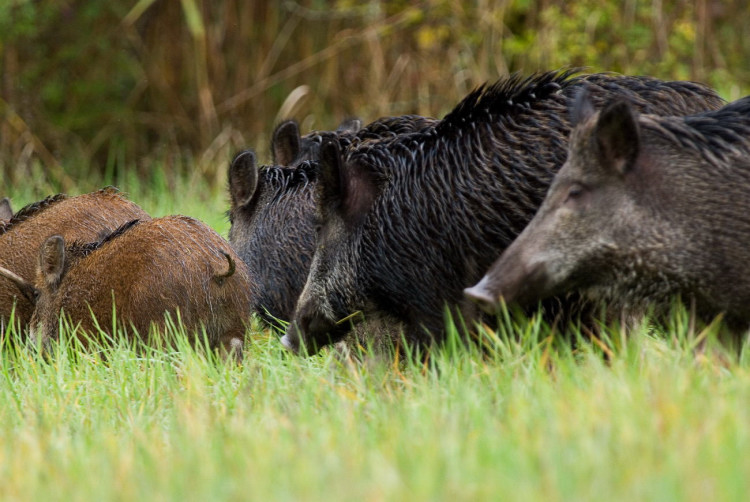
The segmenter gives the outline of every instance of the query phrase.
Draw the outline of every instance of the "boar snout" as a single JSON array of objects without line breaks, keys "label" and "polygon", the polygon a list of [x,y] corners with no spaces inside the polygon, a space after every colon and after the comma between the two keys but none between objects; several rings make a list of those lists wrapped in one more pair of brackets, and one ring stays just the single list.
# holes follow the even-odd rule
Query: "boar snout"
[{"label": "boar snout", "polygon": [[281,338],[280,341],[283,347],[291,352],[295,354],[299,354],[299,335],[297,331],[296,323],[290,324],[285,333]]},{"label": "boar snout", "polygon": [[503,300],[507,303],[513,302],[525,306],[532,302],[547,296],[548,273],[544,261],[535,261],[530,263],[514,254],[505,253],[490,269],[484,277],[474,286],[464,290],[465,296],[479,305],[482,310],[490,314],[495,314],[499,312]]},{"label": "boar snout", "polygon": [[293,321],[288,327],[284,336],[282,337],[281,342],[284,347],[296,354],[315,355],[325,346],[329,344],[334,343],[341,339],[348,330],[348,324],[343,322],[338,323],[333,322],[318,314],[312,314],[298,316],[299,321]]},{"label": "boar snout", "polygon": [[304,354],[311,355],[315,355],[320,349],[319,344],[315,343],[313,338],[309,336],[309,333],[327,332],[329,323],[323,322],[319,316],[302,316],[299,321],[293,321],[288,327],[285,334],[281,340],[282,345],[289,350],[298,355]]},{"label": "boar snout", "polygon": [[469,288],[464,288],[464,296],[478,305],[484,312],[495,315],[498,311],[499,301],[490,291],[488,287],[489,277],[485,275],[477,284]]}]

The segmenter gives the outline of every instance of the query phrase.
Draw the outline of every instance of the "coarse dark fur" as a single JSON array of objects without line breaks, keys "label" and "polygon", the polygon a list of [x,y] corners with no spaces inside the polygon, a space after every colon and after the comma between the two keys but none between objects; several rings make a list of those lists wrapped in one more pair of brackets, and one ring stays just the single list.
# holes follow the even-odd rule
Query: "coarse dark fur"
[{"label": "coarse dark fur", "polygon": [[720,106],[723,101],[708,87],[688,82],[664,82],[653,78],[600,74],[573,76],[573,71],[540,73],[526,78],[516,75],[472,92],[434,128],[341,151],[334,142],[323,146],[318,200],[322,226],[308,281],[298,302],[294,320],[281,343],[297,352],[303,345],[310,354],[347,333],[349,323],[339,322],[358,311],[366,318],[388,317],[402,323],[407,339],[414,344],[429,344],[443,339],[445,307],[457,307],[470,322],[474,308],[463,299],[462,288],[475,282],[531,219],[542,200],[553,176],[565,160],[570,129],[568,108],[578,89],[586,83],[598,105],[616,95],[626,99],[640,110],[663,114],[684,114]]},{"label": "coarse dark fur", "polygon": [[91,243],[75,242],[67,244],[61,236],[51,236],[40,246],[38,271],[33,285],[36,289],[36,307],[30,322],[30,338],[37,343],[45,344],[59,337],[59,315],[63,314],[87,336],[80,338],[85,345],[88,336],[98,338],[100,330],[110,336],[115,336],[114,327],[126,330],[131,337],[134,329],[144,341],[148,341],[152,324],[164,329],[166,314],[177,324],[178,318],[193,341],[200,340],[203,328],[210,346],[241,357],[246,325],[251,314],[250,303],[252,289],[246,267],[224,239],[200,221],[184,216],[169,216],[156,219],[130,221],[111,233]]},{"label": "coarse dark fur", "polygon": [[[149,215],[134,203],[128,200],[114,187],[107,187],[91,193],[72,197],[61,194],[51,196],[22,208],[6,222],[0,221],[0,267],[4,267],[30,281],[35,276],[37,263],[36,252],[47,237],[58,234],[70,241],[92,241],[98,239],[100,235],[110,232],[126,222],[135,219],[150,219]],[[18,288],[4,277],[0,277],[0,328],[8,322],[15,305],[14,322],[23,330],[28,324],[34,308],[28,299],[18,293]]]},{"label": "coarse dark fur", "polygon": [[360,129],[357,122],[345,122],[335,131],[313,132],[301,137],[296,123],[289,121],[283,123],[274,131],[271,149],[274,153],[274,160],[287,164],[257,167],[255,154],[251,151],[242,152],[235,157],[229,168],[230,220],[229,242],[248,266],[251,275],[258,283],[254,299],[255,311],[269,324],[278,325],[277,320],[287,321],[291,319],[299,295],[307,278],[315,243],[316,212],[314,200],[320,144],[324,141],[337,141],[343,148],[432,127],[438,120],[414,115],[382,118]]},{"label": "coarse dark fur", "polygon": [[350,119],[342,122],[335,131],[313,131],[301,137],[298,123],[293,120],[288,120],[281,123],[276,127],[272,135],[271,149],[273,160],[273,165],[288,167],[293,167],[298,164],[306,161],[318,159],[320,147],[324,141],[350,137],[358,133],[361,129],[361,121],[357,119]]},{"label": "coarse dark fur", "polygon": [[229,242],[248,267],[251,275],[255,280],[257,289],[253,299],[255,312],[270,325],[277,325],[277,320],[289,320],[308,271],[314,234],[312,219],[312,190],[308,187],[315,175],[315,170],[308,161],[317,160],[322,141],[355,134],[362,126],[358,119],[343,121],[335,131],[315,131],[301,137],[297,121],[287,120],[277,126],[272,135],[271,149],[274,165],[258,167],[255,153],[251,150],[241,151],[231,162],[228,174],[230,201],[228,216],[230,223]]},{"label": "coarse dark fur", "polygon": [[545,200],[532,222],[472,290],[488,309],[496,308],[499,298],[528,304],[546,296],[577,289],[630,315],[640,315],[650,308],[664,313],[676,294],[689,303],[706,322],[723,312],[730,327],[745,332],[750,324],[750,206],[750,96],[717,110],[684,117],[639,116],[626,102],[613,102],[598,114],[584,98],[576,114],[581,124],[572,132],[569,158],[556,177]]},{"label": "coarse dark fur", "polygon": [[[309,162],[303,162],[295,167],[272,166],[256,167],[254,155],[250,152],[242,152],[232,163],[230,175],[230,191],[233,195],[230,213],[229,241],[243,261],[247,264],[250,276],[257,282],[257,290],[253,298],[254,310],[269,325],[276,325],[277,320],[288,320],[307,276],[314,242],[314,208],[312,183],[316,175],[316,168]],[[244,202],[235,194],[239,183],[252,183],[254,178],[256,186]],[[235,181],[241,177],[243,181]]]}]

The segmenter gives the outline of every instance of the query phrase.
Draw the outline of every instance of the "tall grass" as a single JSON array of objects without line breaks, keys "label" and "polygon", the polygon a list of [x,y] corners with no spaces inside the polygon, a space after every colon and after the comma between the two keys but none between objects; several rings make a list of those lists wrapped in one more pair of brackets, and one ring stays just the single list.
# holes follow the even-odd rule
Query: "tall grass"
[{"label": "tall grass", "polygon": [[429,363],[405,362],[362,364],[336,358],[333,352],[307,359],[284,354],[275,338],[252,326],[244,364],[237,367],[183,344],[178,351],[143,351],[125,344],[80,353],[65,344],[45,359],[32,349],[6,350],[0,360],[0,473],[0,497],[6,500],[246,500],[250,499],[329,500],[741,500],[747,495],[749,469],[750,373],[744,351],[734,356],[710,337],[698,353],[687,331],[666,339],[643,331],[634,332],[606,358],[596,346],[580,339],[576,349],[554,342],[531,322],[524,338],[502,332],[490,335],[484,351],[453,342],[433,353]]}]

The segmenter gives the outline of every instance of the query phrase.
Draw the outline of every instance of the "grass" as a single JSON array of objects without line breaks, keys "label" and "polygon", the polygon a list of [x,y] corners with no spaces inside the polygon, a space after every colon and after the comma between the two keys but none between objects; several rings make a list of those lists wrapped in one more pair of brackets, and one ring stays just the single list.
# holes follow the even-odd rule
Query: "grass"
[{"label": "grass", "polygon": [[[0,359],[0,500],[431,500],[744,500],[750,488],[750,360],[746,346],[734,350],[718,343],[713,333],[693,334],[684,312],[678,311],[666,332],[634,331],[625,336],[614,328],[596,344],[581,339],[574,350],[535,321],[506,322],[498,333],[485,333],[485,352],[453,341],[434,353],[429,364],[377,362],[361,364],[339,359],[330,351],[308,359],[285,354],[276,337],[255,322],[248,331],[249,343],[242,366],[233,365],[188,347],[164,351],[137,350],[125,344],[82,353],[62,342],[46,359],[30,348],[3,348]],[[134,182],[121,187],[137,202],[154,213],[180,212],[205,219],[224,232],[225,195],[189,181],[166,182],[157,190]],[[15,204],[23,204],[39,194],[11,193]]]},{"label": "grass", "polygon": [[742,500],[747,493],[749,468],[750,373],[746,357],[732,356],[711,338],[698,355],[684,333],[671,340],[642,332],[631,334],[621,347],[608,343],[613,356],[608,361],[594,345],[583,343],[577,351],[552,342],[542,330],[518,341],[504,335],[487,337],[491,348],[485,355],[456,343],[437,352],[429,364],[358,364],[339,360],[331,353],[308,359],[290,357],[256,324],[243,366],[236,366],[183,346],[180,351],[143,352],[124,345],[107,349],[82,354],[64,345],[46,360],[30,349],[6,350],[2,359],[0,393],[0,471],[3,477],[0,498],[26,500],[271,500],[490,500]]}]

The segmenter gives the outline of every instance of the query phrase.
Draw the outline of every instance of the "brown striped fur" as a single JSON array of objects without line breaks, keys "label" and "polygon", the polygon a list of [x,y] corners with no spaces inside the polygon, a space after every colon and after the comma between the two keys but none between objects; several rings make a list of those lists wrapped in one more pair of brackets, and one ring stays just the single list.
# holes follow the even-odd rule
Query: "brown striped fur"
[{"label": "brown striped fur", "polygon": [[[150,219],[149,215],[134,203],[126,199],[116,188],[108,187],[91,193],[72,197],[61,194],[48,197],[41,201],[27,205],[6,221],[0,220],[0,267],[4,267],[28,280],[32,280],[35,275],[37,266],[36,251],[49,236],[57,234],[69,241],[94,241],[103,233],[108,233],[128,221],[135,219]],[[9,320],[15,304],[15,323],[23,329],[27,326],[33,311],[33,305],[19,293],[14,283],[0,276],[0,327],[4,326]]]},{"label": "brown striped fur", "polygon": [[[40,295],[31,322],[31,336],[34,341],[44,343],[59,336],[58,320],[61,312],[88,334],[97,335],[96,322],[104,333],[112,335],[113,327],[125,328],[130,337],[136,332],[145,342],[153,324],[163,329],[167,312],[175,323],[179,317],[188,335],[199,337],[204,327],[209,345],[241,357],[246,325],[251,314],[251,287],[246,266],[223,238],[202,222],[186,216],[168,216],[158,219],[130,222],[101,240],[87,244],[76,243],[68,244],[58,236],[51,237],[42,245],[39,257],[39,269],[35,283]],[[113,320],[113,298],[117,318]]]}]

